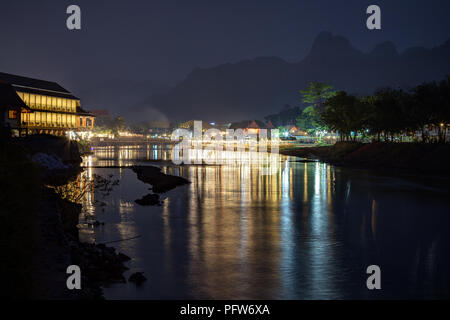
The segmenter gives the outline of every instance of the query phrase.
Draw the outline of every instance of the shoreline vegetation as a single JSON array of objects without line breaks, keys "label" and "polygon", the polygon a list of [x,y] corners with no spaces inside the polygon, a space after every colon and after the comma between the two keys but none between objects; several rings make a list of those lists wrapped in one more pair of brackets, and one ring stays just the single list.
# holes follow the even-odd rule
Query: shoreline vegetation
[{"label": "shoreline vegetation", "polygon": [[311,82],[308,88],[300,91],[303,97],[302,101],[308,105],[296,120],[298,125],[309,132],[314,132],[320,137],[329,132],[333,133],[341,141],[349,141],[368,140],[380,142],[402,142],[445,143],[449,141],[450,123],[450,76],[439,82],[425,82],[408,90],[396,89],[387,87],[376,90],[371,96],[358,96],[342,91],[335,91],[331,85],[318,82]]}]

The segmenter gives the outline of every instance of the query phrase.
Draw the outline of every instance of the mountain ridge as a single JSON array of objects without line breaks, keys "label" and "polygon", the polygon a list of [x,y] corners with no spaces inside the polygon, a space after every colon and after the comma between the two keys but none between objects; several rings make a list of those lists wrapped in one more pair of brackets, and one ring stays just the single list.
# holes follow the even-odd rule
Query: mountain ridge
[{"label": "mountain ridge", "polygon": [[416,85],[425,81],[440,80],[450,73],[450,39],[439,46],[429,49],[418,47],[409,48],[400,53],[392,42],[386,41],[375,46],[372,51],[365,53],[355,48],[347,38],[327,32],[321,32],[313,42],[311,49],[305,58],[297,62],[288,62],[278,57],[258,57],[231,63],[225,63],[209,68],[196,68],[180,82],[165,94],[155,94],[150,97],[149,104],[172,120],[201,119],[207,121],[237,121],[243,119],[262,119],[266,114],[276,113],[284,104],[301,105],[301,97],[298,91],[306,87],[310,81],[320,81],[332,84],[335,88],[358,94],[370,94],[378,88],[388,86],[405,88]]}]

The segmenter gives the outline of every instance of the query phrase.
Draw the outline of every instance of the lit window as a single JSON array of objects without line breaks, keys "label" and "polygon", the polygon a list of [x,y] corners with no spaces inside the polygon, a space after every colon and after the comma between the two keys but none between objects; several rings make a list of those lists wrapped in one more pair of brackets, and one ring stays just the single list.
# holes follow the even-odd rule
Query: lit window
[{"label": "lit window", "polygon": [[30,106],[35,107],[36,101],[35,97],[37,97],[33,94],[30,94]]},{"label": "lit window", "polygon": [[46,96],[41,96],[41,104],[44,109],[47,109],[47,101]]},{"label": "lit window", "polygon": [[17,111],[15,110],[9,110],[8,117],[10,119],[17,119]]},{"label": "lit window", "polygon": [[30,95],[28,93],[24,93],[24,96],[23,101],[28,105],[30,101]]}]

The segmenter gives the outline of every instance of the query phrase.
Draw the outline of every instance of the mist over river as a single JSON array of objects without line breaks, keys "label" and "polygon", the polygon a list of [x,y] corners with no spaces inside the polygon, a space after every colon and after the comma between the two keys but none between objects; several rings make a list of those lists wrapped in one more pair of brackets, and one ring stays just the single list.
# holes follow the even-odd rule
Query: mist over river
[{"label": "mist over river", "polygon": [[[302,162],[300,158],[279,156],[273,174],[262,174],[262,163],[255,161],[244,161],[229,165],[175,166],[168,162],[149,162],[144,160],[170,160],[170,147],[153,145],[132,146],[96,147],[93,154],[84,158],[84,176],[91,177],[95,174],[120,180],[110,193],[90,189],[83,198],[83,217],[87,214],[105,224],[94,228],[80,221],[80,238],[86,241],[106,242],[134,238],[109,244],[132,258],[126,277],[137,271],[143,271],[148,280],[139,288],[131,283],[118,283],[104,289],[105,299],[307,299],[450,298],[450,196],[449,179],[444,177],[415,177],[411,175],[396,175],[366,170],[338,167],[318,162]],[[134,202],[149,192],[150,185],[140,182],[133,171],[125,167],[133,164],[161,166],[165,173],[183,176],[193,182],[162,194],[162,206],[140,206]],[[381,290],[368,290],[366,267],[375,264],[381,267]],[[105,166],[121,166],[121,168],[105,168]]]}]

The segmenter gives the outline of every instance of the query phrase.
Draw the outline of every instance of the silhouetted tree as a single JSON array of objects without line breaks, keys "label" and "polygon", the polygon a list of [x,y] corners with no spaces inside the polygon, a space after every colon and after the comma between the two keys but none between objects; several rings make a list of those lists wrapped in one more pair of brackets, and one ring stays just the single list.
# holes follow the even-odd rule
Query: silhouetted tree
[{"label": "silhouetted tree", "polygon": [[113,122],[113,131],[116,132],[123,131],[125,128],[125,121],[123,117],[119,116],[115,118]]},{"label": "silhouetted tree", "polygon": [[403,110],[402,105],[406,95],[402,90],[397,90],[389,88],[385,88],[376,91],[372,97],[367,98],[367,124],[368,128],[372,134],[376,134],[379,141],[380,134],[384,134],[384,140],[388,141],[389,139],[393,140],[394,136],[401,133],[406,129],[406,125],[405,114],[402,113]]},{"label": "silhouetted tree", "polygon": [[426,134],[426,128],[436,128],[438,132],[438,142],[445,142],[448,129],[448,125],[450,122],[450,104],[449,100],[450,90],[450,77],[446,77],[448,78],[438,83],[434,82],[424,83],[418,86],[413,89],[413,102],[414,100],[413,109],[417,114],[417,121],[420,122],[420,128],[422,132],[422,138],[425,142],[430,139]]},{"label": "silhouetted tree", "polygon": [[266,121],[271,121],[274,126],[294,125],[296,123],[296,119],[301,113],[300,107],[296,106],[297,107],[292,107],[288,104],[285,104],[279,113],[270,115],[264,117]]},{"label": "silhouetted tree", "polygon": [[327,125],[331,130],[339,132],[341,140],[356,140],[358,133],[364,130],[366,126],[367,116],[367,111],[366,104],[355,96],[349,95],[343,91],[336,92],[338,93],[326,101],[326,106],[323,112],[321,112],[321,121]]},{"label": "silhouetted tree", "polygon": [[437,133],[436,141],[441,143],[446,142],[450,124],[450,76],[438,83],[434,82],[424,83],[407,92],[399,89],[385,88],[377,90],[373,95],[364,97],[357,97],[341,91],[326,100],[324,109],[318,112],[321,122],[332,130],[340,133],[342,140],[355,140],[358,133],[363,136],[367,132],[380,142],[381,136],[386,141],[393,141],[398,138],[401,142],[404,136],[415,135],[417,131],[422,131],[422,142],[429,142],[431,138],[427,136],[428,129],[436,129]]}]

